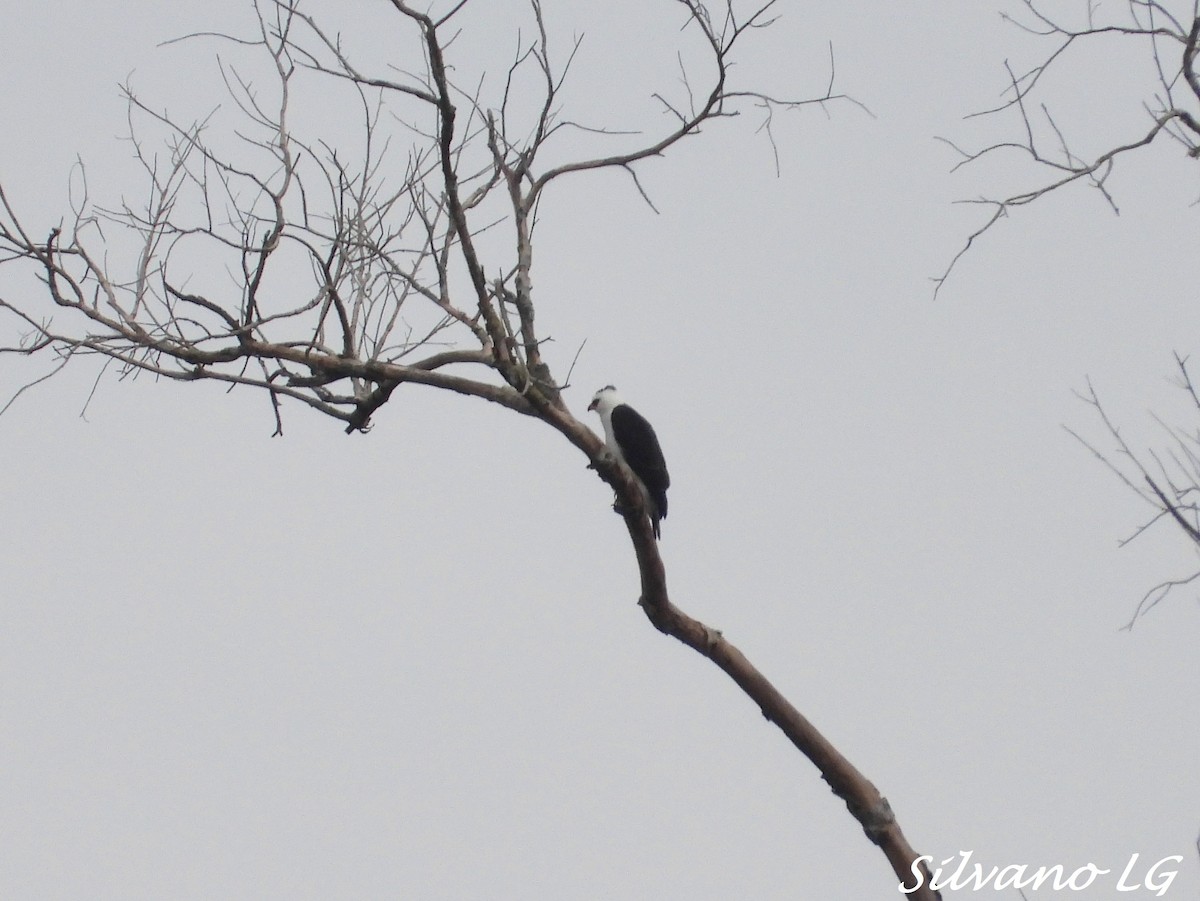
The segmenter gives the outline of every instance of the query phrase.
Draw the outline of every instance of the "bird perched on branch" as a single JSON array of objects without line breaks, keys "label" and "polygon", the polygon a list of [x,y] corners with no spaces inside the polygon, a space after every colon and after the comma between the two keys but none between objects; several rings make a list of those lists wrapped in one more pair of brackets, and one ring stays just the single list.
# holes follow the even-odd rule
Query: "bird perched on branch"
[{"label": "bird perched on branch", "polygon": [[597,412],[602,422],[608,451],[631,470],[642,492],[645,507],[650,519],[656,539],[660,537],[660,520],[667,516],[667,490],[671,482],[661,448],[653,427],[642,415],[622,401],[615,387],[609,385],[597,391],[587,409]]}]

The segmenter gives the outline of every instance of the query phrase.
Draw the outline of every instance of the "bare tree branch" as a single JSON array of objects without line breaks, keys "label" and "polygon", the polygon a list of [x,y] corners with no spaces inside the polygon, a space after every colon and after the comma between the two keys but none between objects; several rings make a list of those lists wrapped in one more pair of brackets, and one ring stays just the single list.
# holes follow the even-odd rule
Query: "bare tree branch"
[{"label": "bare tree branch", "polygon": [[[1112,451],[1103,452],[1070,428],[1066,430],[1129,489],[1155,510],[1153,516],[1130,536],[1119,542],[1122,546],[1147,533],[1152,526],[1160,522],[1173,522],[1196,549],[1200,551],[1200,434],[1183,432],[1154,417],[1171,442],[1164,451],[1135,452],[1103,406],[1090,380],[1085,393],[1079,395],[1094,411],[1112,445]],[[1173,590],[1190,584],[1200,576],[1199,570],[1187,576],[1163,581],[1145,593],[1124,629],[1131,629],[1139,618],[1167,597]],[[1200,401],[1188,369],[1188,359],[1177,354],[1175,358],[1180,377],[1179,387],[1185,391],[1194,406],[1200,408]]]},{"label": "bare tree branch", "polygon": [[[1120,212],[1107,183],[1121,157],[1152,144],[1164,133],[1180,144],[1190,159],[1200,158],[1200,74],[1196,66],[1200,37],[1200,12],[1193,3],[1188,18],[1177,16],[1157,0],[1128,0],[1123,20],[1097,24],[1096,13],[1120,18],[1120,5],[1080,4],[1087,14],[1086,25],[1068,26],[1058,4],[1052,14],[1037,0],[1021,0],[1028,20],[1004,16],[1020,29],[1055,43],[1038,64],[1018,75],[1007,62],[1008,87],[1002,103],[967,117],[994,116],[1015,111],[1020,121],[1021,139],[993,143],[977,151],[964,150],[955,142],[941,138],[960,158],[954,170],[994,155],[1016,153],[1041,170],[1050,170],[1049,179],[1030,189],[1005,196],[983,197],[965,202],[992,208],[987,220],[971,233],[940,275],[933,278],[935,298],[966,253],[1012,209],[1026,205],[1077,182],[1085,182],[1098,191],[1115,214]],[[1031,111],[1031,102],[1067,56],[1105,40],[1144,40],[1156,74],[1157,85],[1147,85],[1142,110],[1149,124],[1136,132],[1113,139],[1106,149],[1090,154],[1076,152],[1044,102],[1037,105],[1037,117]],[[1053,150],[1044,149],[1047,137],[1052,137]]]}]

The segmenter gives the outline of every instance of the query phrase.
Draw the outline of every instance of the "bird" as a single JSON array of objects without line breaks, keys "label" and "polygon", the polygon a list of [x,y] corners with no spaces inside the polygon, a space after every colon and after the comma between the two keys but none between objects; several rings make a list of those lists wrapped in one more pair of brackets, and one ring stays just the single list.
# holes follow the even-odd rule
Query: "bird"
[{"label": "bird", "polygon": [[622,462],[631,470],[642,492],[645,508],[650,518],[655,538],[660,539],[660,521],[667,516],[667,490],[670,484],[670,477],[656,433],[648,421],[632,407],[624,403],[614,386],[608,385],[596,392],[587,409],[599,414],[605,433],[606,448],[613,457]]}]

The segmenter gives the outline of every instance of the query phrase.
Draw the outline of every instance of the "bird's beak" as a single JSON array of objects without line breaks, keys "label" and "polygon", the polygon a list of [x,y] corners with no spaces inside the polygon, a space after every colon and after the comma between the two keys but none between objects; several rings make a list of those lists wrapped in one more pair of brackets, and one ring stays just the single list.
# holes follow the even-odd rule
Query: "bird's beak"
[{"label": "bird's beak", "polygon": [[596,410],[598,402],[595,398],[590,403],[587,409],[588,411],[592,411]]}]

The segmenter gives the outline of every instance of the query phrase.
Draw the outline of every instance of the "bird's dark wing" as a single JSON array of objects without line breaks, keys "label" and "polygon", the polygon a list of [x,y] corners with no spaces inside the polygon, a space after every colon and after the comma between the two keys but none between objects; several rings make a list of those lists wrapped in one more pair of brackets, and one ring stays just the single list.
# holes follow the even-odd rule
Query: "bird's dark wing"
[{"label": "bird's dark wing", "polygon": [[611,419],[614,436],[630,468],[644,484],[657,505],[659,516],[665,517],[667,512],[666,491],[670,484],[670,478],[658,439],[650,423],[635,410],[623,403],[612,410]]}]

